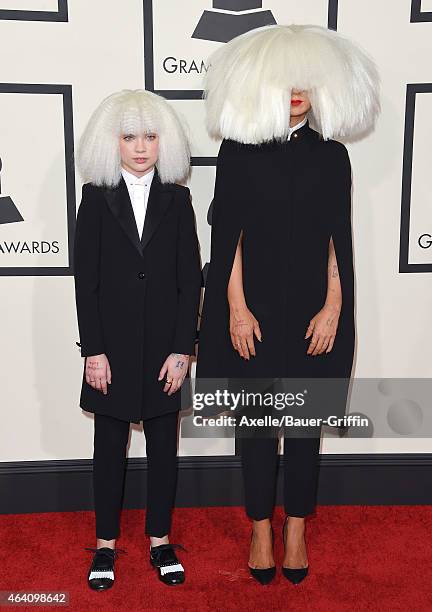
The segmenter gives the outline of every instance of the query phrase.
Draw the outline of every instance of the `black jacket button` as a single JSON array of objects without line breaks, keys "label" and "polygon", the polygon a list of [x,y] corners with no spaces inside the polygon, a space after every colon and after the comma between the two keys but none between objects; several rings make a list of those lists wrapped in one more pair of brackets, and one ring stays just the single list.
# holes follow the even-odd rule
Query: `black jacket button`
[{"label": "black jacket button", "polygon": [[143,272],[139,272],[138,276],[140,280],[141,279],[144,279],[145,277],[145,273]]}]

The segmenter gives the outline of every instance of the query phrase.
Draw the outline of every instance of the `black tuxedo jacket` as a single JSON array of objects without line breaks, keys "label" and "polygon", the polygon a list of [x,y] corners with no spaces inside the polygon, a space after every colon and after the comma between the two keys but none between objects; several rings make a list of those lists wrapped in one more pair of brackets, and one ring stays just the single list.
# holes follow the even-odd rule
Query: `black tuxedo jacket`
[{"label": "black tuxedo jacket", "polygon": [[151,185],[142,237],[140,240],[126,184],[123,177],[117,188],[102,188],[89,183],[83,186],[81,203],[78,211],[74,244],[74,269],[76,302],[80,339],[81,355],[85,357],[105,353],[109,361],[112,374],[112,382],[106,396],[86,383],[84,366],[80,405],[83,409],[134,422],[180,409],[181,390],[170,396],[163,392],[164,381],[158,382],[158,374],[167,356],[172,352],[193,355],[202,280],[198,241],[189,189],[175,184],[162,184],[156,171]]}]

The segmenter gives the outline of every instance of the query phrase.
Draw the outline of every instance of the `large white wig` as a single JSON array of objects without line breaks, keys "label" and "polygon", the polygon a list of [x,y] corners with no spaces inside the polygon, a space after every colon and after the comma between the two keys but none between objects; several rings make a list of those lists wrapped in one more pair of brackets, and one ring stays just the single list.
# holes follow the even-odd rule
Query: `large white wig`
[{"label": "large white wig", "polygon": [[77,162],[80,173],[85,182],[91,182],[97,185],[112,187],[117,186],[121,178],[121,162],[119,140],[122,135],[128,134],[139,135],[145,133],[156,133],[159,137],[159,157],[156,165],[161,182],[166,183],[180,182],[187,177],[190,165],[190,150],[186,132],[174,110],[164,98],[146,90],[126,90],[115,93],[104,99],[92,115],[79,142]]},{"label": "large white wig", "polygon": [[245,143],[257,144],[273,139],[287,138],[290,120],[291,90],[307,91],[311,106],[308,116],[310,126],[321,134],[324,140],[340,138],[351,139],[361,135],[373,126],[380,110],[379,93],[380,80],[374,61],[358,46],[335,31],[315,25],[272,25],[253,30],[237,37],[215,51],[209,59],[209,69],[205,79],[204,89],[207,111],[207,128],[212,136],[226,138]]}]

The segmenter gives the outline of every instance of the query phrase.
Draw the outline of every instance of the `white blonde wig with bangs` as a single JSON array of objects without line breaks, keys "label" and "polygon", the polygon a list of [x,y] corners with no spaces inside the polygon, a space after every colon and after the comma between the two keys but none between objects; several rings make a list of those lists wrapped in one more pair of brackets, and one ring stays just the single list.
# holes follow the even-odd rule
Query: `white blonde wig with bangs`
[{"label": "white blonde wig with bangs", "polygon": [[187,135],[183,126],[174,110],[164,98],[146,90],[129,90],[125,89],[109,96],[102,101],[91,117],[79,142],[77,164],[83,180],[100,186],[113,187],[117,186],[121,179],[120,137],[125,134],[140,135],[144,133],[156,133],[159,137],[159,157],[156,165],[161,183],[172,183],[181,182],[186,179],[190,168],[190,149]]},{"label": "white blonde wig with bangs", "polygon": [[206,100],[208,132],[214,137],[230,139],[247,144],[257,144],[274,139],[285,139],[288,135],[292,89],[307,92],[311,105],[308,115],[310,126],[321,134],[324,140],[339,138],[349,140],[362,135],[373,126],[380,111],[379,91],[380,83],[379,75],[374,62],[361,48],[335,31],[315,25],[272,25],[253,30],[235,38],[215,51],[209,59],[210,66],[205,78],[204,93]]}]

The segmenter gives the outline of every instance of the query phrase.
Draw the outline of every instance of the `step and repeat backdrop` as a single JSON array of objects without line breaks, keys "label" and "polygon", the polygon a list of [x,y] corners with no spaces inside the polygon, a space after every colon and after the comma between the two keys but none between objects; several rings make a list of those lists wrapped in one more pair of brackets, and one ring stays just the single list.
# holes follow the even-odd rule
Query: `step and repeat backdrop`
[{"label": "step and repeat backdrop", "polygon": [[[0,461],[46,460],[91,457],[93,434],[92,417],[78,407],[83,362],[75,343],[78,339],[71,260],[76,212],[80,202],[81,182],[74,164],[74,151],[91,112],[104,97],[119,89],[145,87],[166,97],[188,124],[194,160],[190,183],[200,241],[203,267],[209,262],[210,232],[207,215],[213,194],[216,155],[220,143],[210,139],[205,131],[202,80],[210,53],[236,35],[266,24],[312,23],[336,29],[358,42],[377,62],[382,78],[382,113],[375,132],[362,141],[348,144],[353,170],[353,218],[357,306],[357,342],[354,377],[377,380],[376,403],[362,412],[385,411],[392,402],[404,402],[396,386],[379,384],[389,378],[427,378],[431,377],[432,241],[430,146],[432,139],[432,0],[184,0],[0,0],[0,256],[1,428]],[[330,433],[323,440],[322,453],[432,452],[429,437],[394,436],[348,439]],[[232,455],[235,451],[233,439],[180,439],[180,455]],[[133,427],[129,456],[145,455],[145,443],[140,426]],[[191,417],[184,416],[183,429]]]}]

